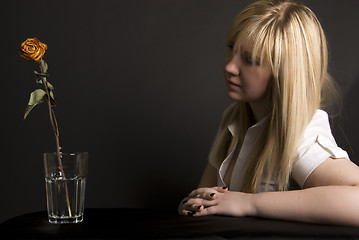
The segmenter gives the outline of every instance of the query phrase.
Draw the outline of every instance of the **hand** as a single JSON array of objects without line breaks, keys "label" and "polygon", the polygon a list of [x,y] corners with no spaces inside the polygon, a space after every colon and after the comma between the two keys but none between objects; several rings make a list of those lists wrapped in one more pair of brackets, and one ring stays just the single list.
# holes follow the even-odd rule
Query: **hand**
[{"label": "hand", "polygon": [[188,214],[186,215],[196,216],[211,215],[216,214],[221,215],[236,216],[240,217],[245,216],[251,216],[255,215],[255,210],[252,199],[253,194],[249,194],[240,192],[224,191],[213,191],[216,189],[210,188],[201,188],[195,190],[190,193],[184,204],[183,202],[182,214]]},{"label": "hand", "polygon": [[186,215],[191,216],[204,207],[200,202],[206,200],[214,200],[216,196],[217,193],[223,193],[228,191],[228,187],[214,187],[212,188],[200,188],[193,191],[186,197],[181,201],[178,207],[178,213],[181,215]]}]

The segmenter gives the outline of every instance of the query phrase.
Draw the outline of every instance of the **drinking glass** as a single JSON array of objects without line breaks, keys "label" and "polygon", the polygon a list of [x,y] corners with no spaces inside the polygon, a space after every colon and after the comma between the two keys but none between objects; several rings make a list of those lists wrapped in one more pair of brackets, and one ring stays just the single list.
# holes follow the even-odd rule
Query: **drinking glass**
[{"label": "drinking glass", "polygon": [[59,157],[57,153],[44,153],[44,164],[47,202],[48,218],[50,223],[78,223],[83,221],[85,194],[86,179],[88,164],[88,152],[80,152],[78,153],[59,153]]}]

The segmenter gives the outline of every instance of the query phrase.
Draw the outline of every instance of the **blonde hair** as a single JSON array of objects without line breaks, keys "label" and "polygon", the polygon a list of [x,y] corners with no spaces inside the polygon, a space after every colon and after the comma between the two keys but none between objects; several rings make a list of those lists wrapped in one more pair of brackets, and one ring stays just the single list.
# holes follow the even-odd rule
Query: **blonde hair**
[{"label": "blonde hair", "polygon": [[[252,59],[260,58],[260,64],[268,64],[273,72],[268,96],[272,109],[270,114],[265,123],[264,130],[255,145],[247,162],[242,189],[245,192],[257,192],[263,179],[268,187],[269,181],[274,180],[278,190],[287,190],[293,159],[299,139],[317,109],[325,103],[326,95],[333,87],[333,83],[327,72],[328,59],[326,39],[322,28],[318,20],[312,11],[302,4],[290,1],[260,0],[248,6],[235,17],[230,27],[227,38],[228,44],[232,46],[235,53],[240,53],[244,44],[250,42],[252,50]],[[228,154],[242,143],[246,132],[250,125],[250,108],[248,103],[242,102],[236,102],[226,110],[216,139],[210,152],[210,158],[214,159],[216,163],[220,164]],[[237,130],[233,137],[228,130],[227,125],[236,122]]]}]

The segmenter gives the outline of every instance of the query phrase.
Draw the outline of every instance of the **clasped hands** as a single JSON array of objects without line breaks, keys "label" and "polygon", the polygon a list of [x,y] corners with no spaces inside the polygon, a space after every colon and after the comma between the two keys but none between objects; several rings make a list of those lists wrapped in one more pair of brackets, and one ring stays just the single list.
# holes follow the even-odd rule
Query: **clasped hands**
[{"label": "clasped hands", "polygon": [[253,215],[255,211],[252,199],[253,194],[249,194],[240,192],[229,191],[227,187],[213,187],[211,188],[199,188],[194,190],[179,204],[178,211],[180,215],[196,216],[211,215],[217,215],[240,216],[249,216]]}]

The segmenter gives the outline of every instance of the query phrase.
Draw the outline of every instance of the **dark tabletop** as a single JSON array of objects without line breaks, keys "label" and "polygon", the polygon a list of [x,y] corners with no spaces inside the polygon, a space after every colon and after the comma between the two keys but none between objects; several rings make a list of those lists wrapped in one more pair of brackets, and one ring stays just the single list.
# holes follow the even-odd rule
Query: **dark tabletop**
[{"label": "dark tabletop", "polygon": [[47,213],[44,211],[22,215],[8,220],[0,225],[1,236],[0,239],[8,239],[12,238],[19,239],[191,239],[276,239],[294,239],[298,240],[307,239],[359,239],[359,228],[353,227],[301,223],[297,222],[283,221],[255,218],[238,218],[222,216],[210,216],[196,217],[178,216],[175,210],[134,209],[128,208],[104,208],[102,209],[85,209],[84,220],[82,223],[74,224],[50,224],[47,219]]}]

